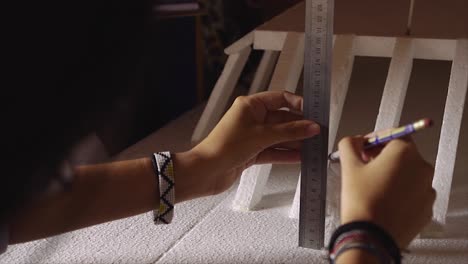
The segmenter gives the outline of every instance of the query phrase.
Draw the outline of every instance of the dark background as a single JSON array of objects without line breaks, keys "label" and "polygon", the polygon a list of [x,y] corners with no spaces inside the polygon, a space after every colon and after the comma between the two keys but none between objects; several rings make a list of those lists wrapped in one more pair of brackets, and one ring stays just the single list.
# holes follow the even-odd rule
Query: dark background
[{"label": "dark background", "polygon": [[[250,1],[224,0],[222,11],[209,5],[209,1],[202,1],[202,7],[205,12],[201,15],[203,45],[200,50],[196,50],[196,16],[186,16],[155,19],[151,24],[143,62],[138,67],[137,78],[131,82],[131,93],[116,101],[112,114],[108,116],[105,124],[98,128],[98,134],[111,156],[128,147],[192,108],[203,100],[207,99],[223,67],[226,57],[223,53],[223,48],[227,46],[262,23],[298,1],[299,0],[279,1]],[[198,51],[203,57],[203,78],[202,97],[197,99],[197,69],[198,65],[196,59]],[[221,45],[218,49],[212,48],[213,35],[203,34],[210,27],[215,27],[213,31]],[[255,64],[255,53],[251,63]],[[252,69],[255,67],[246,67]]]}]

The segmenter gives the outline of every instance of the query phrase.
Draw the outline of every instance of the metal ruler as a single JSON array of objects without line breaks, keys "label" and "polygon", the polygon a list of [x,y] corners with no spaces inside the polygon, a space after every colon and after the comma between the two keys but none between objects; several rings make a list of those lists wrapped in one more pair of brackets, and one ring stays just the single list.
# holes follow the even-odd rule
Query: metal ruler
[{"label": "metal ruler", "polygon": [[316,121],[321,127],[321,134],[311,139],[305,140],[302,152],[301,183],[299,225],[299,246],[308,248],[321,249],[324,245],[325,218],[327,175],[327,166],[330,100],[331,74],[331,56],[333,36],[333,26],[334,0],[306,0],[305,39],[304,84],[304,118]]}]

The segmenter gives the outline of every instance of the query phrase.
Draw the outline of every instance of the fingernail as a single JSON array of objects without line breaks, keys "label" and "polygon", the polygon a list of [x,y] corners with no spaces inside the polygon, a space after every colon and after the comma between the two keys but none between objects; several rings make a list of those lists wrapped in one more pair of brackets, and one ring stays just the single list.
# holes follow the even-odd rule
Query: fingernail
[{"label": "fingernail", "polygon": [[314,124],[309,125],[307,128],[307,133],[310,134],[315,134],[319,132],[320,131],[320,127],[319,125],[314,123]]}]

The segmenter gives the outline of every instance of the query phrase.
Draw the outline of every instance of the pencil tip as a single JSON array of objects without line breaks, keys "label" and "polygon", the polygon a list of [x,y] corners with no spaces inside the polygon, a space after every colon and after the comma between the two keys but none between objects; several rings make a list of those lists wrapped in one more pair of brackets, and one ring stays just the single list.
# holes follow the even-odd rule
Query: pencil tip
[{"label": "pencil tip", "polygon": [[432,119],[428,118],[422,119],[424,120],[424,124],[426,127],[430,127],[434,124],[433,123]]}]

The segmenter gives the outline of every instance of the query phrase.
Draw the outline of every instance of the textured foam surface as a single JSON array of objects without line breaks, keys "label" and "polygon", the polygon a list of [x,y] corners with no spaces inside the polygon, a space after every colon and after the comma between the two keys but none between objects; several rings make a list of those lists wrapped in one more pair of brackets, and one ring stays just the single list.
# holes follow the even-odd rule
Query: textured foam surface
[{"label": "textured foam surface", "polygon": [[[298,233],[298,221],[287,216],[293,200],[299,173],[299,165],[273,166],[272,173],[266,185],[264,195],[253,211],[241,212],[232,210],[232,201],[235,195],[236,185],[224,194],[187,202],[176,206],[174,222],[166,226],[153,226],[150,215],[145,214],[84,229],[54,237],[9,247],[6,253],[0,257],[0,263],[194,263],[327,263],[322,252],[297,247]],[[405,257],[407,263],[468,263],[468,237],[466,225],[468,217],[467,198],[468,190],[466,181],[458,181],[453,191],[448,222],[458,238],[454,239],[426,240],[416,240],[411,247],[412,254]],[[187,114],[125,152],[119,158],[145,155],[159,146],[156,150],[168,149],[183,150],[189,146],[191,132],[201,111],[200,108]]]}]

